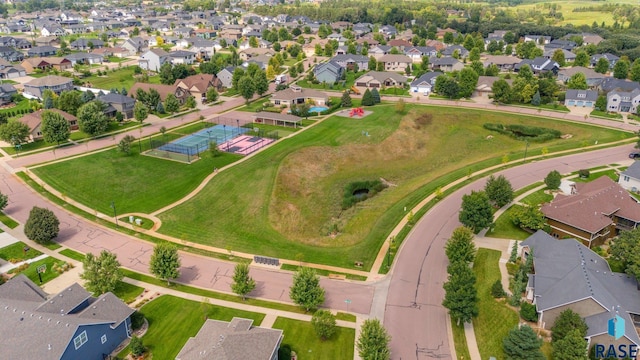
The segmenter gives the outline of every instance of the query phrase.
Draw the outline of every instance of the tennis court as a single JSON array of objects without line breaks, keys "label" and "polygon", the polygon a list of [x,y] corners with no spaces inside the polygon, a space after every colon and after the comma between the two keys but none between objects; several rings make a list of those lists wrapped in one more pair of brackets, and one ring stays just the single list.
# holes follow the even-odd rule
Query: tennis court
[{"label": "tennis court", "polygon": [[216,125],[212,127],[207,128],[180,138],[157,148],[161,150],[181,153],[189,155],[195,155],[207,150],[210,142],[215,141],[218,145],[227,142],[240,135],[250,130],[249,129],[223,125]]}]

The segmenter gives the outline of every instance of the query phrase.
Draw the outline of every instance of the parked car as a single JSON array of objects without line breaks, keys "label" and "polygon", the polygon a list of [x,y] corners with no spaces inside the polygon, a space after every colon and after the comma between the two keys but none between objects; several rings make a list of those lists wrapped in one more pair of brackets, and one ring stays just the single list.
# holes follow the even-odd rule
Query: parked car
[{"label": "parked car", "polygon": [[633,152],[629,154],[629,158],[634,159],[640,158],[640,152]]}]

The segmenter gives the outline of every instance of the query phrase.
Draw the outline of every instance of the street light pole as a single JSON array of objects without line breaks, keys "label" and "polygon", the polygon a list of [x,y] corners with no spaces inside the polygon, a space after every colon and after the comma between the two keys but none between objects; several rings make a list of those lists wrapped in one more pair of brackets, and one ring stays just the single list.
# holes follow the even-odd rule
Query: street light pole
[{"label": "street light pole", "polygon": [[114,214],[114,216],[116,227],[119,227],[117,215],[117,212],[116,207],[114,201],[112,201],[110,205],[110,206],[113,210]]},{"label": "street light pole", "polygon": [[525,140],[525,150],[523,162],[527,162],[526,161],[528,146],[528,140]]}]

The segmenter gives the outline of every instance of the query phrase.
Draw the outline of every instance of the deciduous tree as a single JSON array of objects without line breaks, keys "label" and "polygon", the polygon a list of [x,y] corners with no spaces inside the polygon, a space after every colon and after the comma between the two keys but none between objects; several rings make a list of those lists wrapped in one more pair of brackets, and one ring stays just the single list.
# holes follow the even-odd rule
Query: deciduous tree
[{"label": "deciduous tree", "polygon": [[587,349],[587,342],[581,334],[579,330],[576,329],[571,331],[564,337],[552,343],[553,349],[552,353],[554,360],[588,360]]},{"label": "deciduous tree", "polygon": [[619,79],[625,79],[627,78],[630,67],[630,61],[623,57],[619,60],[618,60],[614,66],[613,70],[613,74],[614,78]]},{"label": "deciduous tree", "polygon": [[561,183],[561,179],[562,177],[560,173],[556,170],[551,170],[553,171],[549,172],[547,176],[545,177],[544,182],[549,189],[558,189]]},{"label": "deciduous tree", "polygon": [[113,292],[117,285],[123,276],[120,270],[120,264],[117,259],[116,255],[104,249],[98,257],[88,252],[83,261],[83,272],[80,276],[85,282],[85,288],[96,296],[108,292]]},{"label": "deciduous tree", "polygon": [[0,139],[15,146],[26,142],[29,136],[30,132],[29,126],[17,120],[13,120],[1,125],[0,126]]},{"label": "deciduous tree", "polygon": [[4,194],[0,193],[0,211],[3,211],[6,207],[8,204],[8,196]]},{"label": "deciduous tree", "polygon": [[131,149],[131,145],[135,139],[132,135],[127,135],[122,138],[118,144],[118,149],[128,155],[130,154]]},{"label": "deciduous tree", "polygon": [[583,73],[579,72],[571,76],[569,80],[567,82],[567,88],[569,89],[586,90],[588,87],[586,79],[586,77]]},{"label": "deciduous tree", "polygon": [[479,77],[477,73],[470,67],[464,67],[458,74],[459,93],[458,95],[459,97],[470,98],[477,85]]},{"label": "deciduous tree", "polygon": [[450,263],[452,263],[460,261],[466,264],[472,263],[474,260],[476,252],[475,246],[473,242],[474,235],[471,229],[462,226],[455,229],[445,245],[445,251]]},{"label": "deciduous tree", "polygon": [[250,293],[254,289],[256,285],[255,281],[249,274],[249,265],[244,263],[237,263],[234,269],[233,282],[231,285],[231,288],[233,292],[241,296],[244,301],[246,299],[246,295]]},{"label": "deciduous tree", "polygon": [[91,136],[95,136],[106,132],[109,126],[109,120],[103,111],[103,103],[96,101],[92,101],[83,105],[79,108],[77,117],[80,130]]},{"label": "deciduous tree", "polygon": [[261,96],[267,92],[269,88],[269,83],[265,72],[261,70],[260,70],[254,75],[253,79],[255,91],[259,96]]},{"label": "deciduous tree", "polygon": [[214,102],[218,100],[219,95],[215,87],[211,87],[207,89],[206,96],[207,102]]},{"label": "deciduous tree", "polygon": [[164,106],[164,110],[167,112],[172,114],[179,110],[180,106],[180,104],[178,100],[174,94],[168,94],[165,99]]},{"label": "deciduous tree", "polygon": [[59,144],[68,140],[70,133],[70,127],[69,123],[63,116],[58,113],[51,111],[44,111],[42,114],[42,122],[41,129],[44,140],[49,143],[54,143]]},{"label": "deciduous tree", "polygon": [[555,321],[551,328],[552,334],[552,342],[556,342],[566,337],[570,332],[577,331],[580,336],[583,337],[587,334],[588,327],[580,315],[570,309],[562,311]]},{"label": "deciduous tree", "polygon": [[470,228],[476,233],[482,229],[490,226],[493,222],[493,212],[488,197],[484,191],[473,191],[469,194],[463,195],[462,206],[459,216],[459,221],[464,225]]},{"label": "deciduous tree", "polygon": [[622,231],[617,238],[613,241],[610,248],[612,257],[617,260],[623,263],[627,274],[635,277],[635,279],[640,280],[640,228],[636,228],[628,231]]},{"label": "deciduous tree", "polygon": [[290,289],[289,295],[293,302],[302,307],[308,312],[309,311],[316,308],[324,302],[325,296],[325,290],[320,286],[319,281],[320,280],[315,271],[311,268],[306,267],[302,267],[293,275],[293,283]]},{"label": "deciduous tree", "polygon": [[608,60],[604,57],[600,57],[596,63],[595,68],[594,66],[594,71],[598,73],[605,74],[609,71],[610,65]]},{"label": "deciduous tree", "polygon": [[321,340],[326,340],[331,338],[335,332],[336,328],[336,320],[334,315],[330,312],[326,310],[317,310],[312,317],[311,323],[316,333]]},{"label": "deciduous tree", "polygon": [[45,208],[33,207],[30,212],[27,222],[25,223],[24,232],[28,239],[44,244],[49,242],[56,238],[59,232],[59,221],[55,214],[50,210]]},{"label": "deciduous tree", "polygon": [[507,81],[503,79],[498,79],[500,80],[495,81],[492,88],[493,95],[492,96],[494,101],[500,103],[506,104],[510,103],[512,98],[512,94],[511,87]]},{"label": "deciduous tree", "polygon": [[180,276],[179,268],[181,263],[177,249],[174,245],[166,243],[160,243],[154,247],[154,251],[151,257],[150,264],[150,271],[158,278],[162,280],[166,280],[168,285],[170,284],[170,280],[175,279]]},{"label": "deciduous tree", "polygon": [[458,324],[471,321],[473,317],[478,315],[478,304],[477,290],[475,286],[476,278],[468,263],[464,261],[457,261],[450,264],[447,269],[449,276],[448,281],[443,285],[445,292],[445,296],[442,305],[448,309],[451,316]]},{"label": "deciduous tree", "polygon": [[249,76],[244,76],[239,80],[238,85],[238,90],[242,97],[245,99],[246,103],[248,103],[255,93],[255,89],[254,84],[252,78],[248,77]]},{"label": "deciduous tree", "polygon": [[134,106],[134,117],[141,125],[147,117],[149,111],[147,107],[142,102],[138,101],[137,101]]},{"label": "deciduous tree", "polygon": [[360,335],[358,338],[356,346],[361,359],[364,360],[390,360],[390,355],[389,343],[391,339],[387,332],[378,319],[366,319],[361,327]]},{"label": "deciduous tree", "polygon": [[487,181],[484,189],[490,201],[498,207],[500,208],[508,204],[513,200],[514,196],[513,188],[510,182],[502,174],[497,177],[491,175]]},{"label": "deciduous tree", "polygon": [[557,62],[560,67],[564,67],[565,65],[565,57],[564,53],[562,49],[556,49],[558,50],[554,51],[552,58],[553,61]]},{"label": "deciduous tree", "polygon": [[56,107],[61,110],[76,116],[78,108],[83,104],[81,97],[81,93],[77,91],[73,90],[68,90],[70,91],[65,91],[61,93],[56,102]]}]

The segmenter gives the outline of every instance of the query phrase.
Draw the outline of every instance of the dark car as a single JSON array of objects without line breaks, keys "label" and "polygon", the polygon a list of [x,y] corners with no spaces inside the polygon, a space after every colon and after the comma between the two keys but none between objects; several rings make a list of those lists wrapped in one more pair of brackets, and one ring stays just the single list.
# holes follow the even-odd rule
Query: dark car
[{"label": "dark car", "polygon": [[640,158],[640,152],[633,152],[629,154],[629,158],[634,159],[636,159]]}]

